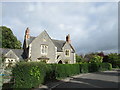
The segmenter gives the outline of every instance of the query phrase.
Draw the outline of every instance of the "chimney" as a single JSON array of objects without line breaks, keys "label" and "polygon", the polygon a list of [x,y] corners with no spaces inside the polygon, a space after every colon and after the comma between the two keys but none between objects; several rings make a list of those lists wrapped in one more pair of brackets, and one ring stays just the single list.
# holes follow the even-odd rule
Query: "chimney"
[{"label": "chimney", "polygon": [[70,43],[71,42],[70,38],[70,34],[69,33],[66,37],[66,42]]},{"label": "chimney", "polygon": [[29,39],[30,37],[30,31],[28,27],[25,32],[25,39]]}]

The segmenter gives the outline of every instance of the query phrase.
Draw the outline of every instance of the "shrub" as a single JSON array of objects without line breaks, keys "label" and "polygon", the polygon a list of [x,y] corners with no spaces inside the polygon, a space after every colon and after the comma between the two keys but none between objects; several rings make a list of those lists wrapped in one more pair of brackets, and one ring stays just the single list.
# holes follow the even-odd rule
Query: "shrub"
[{"label": "shrub", "polygon": [[45,79],[47,69],[46,64],[43,63],[33,62],[32,63],[28,62],[24,63],[26,62],[22,63],[19,63],[15,66],[17,67],[14,67],[12,72],[13,74],[14,79],[15,77],[15,83],[13,87],[14,88],[30,88],[35,87],[42,83],[44,83],[44,77]]},{"label": "shrub", "polygon": [[76,61],[77,63],[84,62],[85,62],[84,58],[83,57],[76,54]]},{"label": "shrub", "polygon": [[82,73],[95,72],[101,71],[110,70],[112,69],[112,65],[109,63],[81,63],[80,66],[80,72]]},{"label": "shrub", "polygon": [[90,62],[93,63],[102,63],[103,59],[104,58],[98,55],[94,55],[90,58]]},{"label": "shrub", "polygon": [[78,74],[80,73],[79,66],[79,64],[57,64],[56,66],[55,75],[56,73],[56,78],[62,78],[67,77]]},{"label": "shrub", "polygon": [[120,53],[119,55],[116,53],[112,53],[108,55],[108,62],[112,64],[113,68],[115,68],[119,67],[120,69],[120,56],[119,58]]},{"label": "shrub", "polygon": [[80,72],[83,73],[88,73],[89,71],[88,72],[89,68],[88,70],[89,66],[89,63],[83,63],[79,64],[80,66]]},{"label": "shrub", "polygon": [[103,63],[89,63],[89,72],[95,72],[99,71],[100,65]]},{"label": "shrub", "polygon": [[89,72],[96,72],[100,71],[111,70],[112,69],[112,65],[109,63],[90,63],[89,66]]},{"label": "shrub", "polygon": [[72,64],[47,64],[39,62],[20,62],[16,64],[17,65],[13,67],[12,74],[14,78],[15,82],[13,86],[13,88],[33,88],[39,86],[39,84],[43,84],[47,82],[46,81],[57,79],[68,77],[74,75],[76,75],[80,73],[84,73],[100,71],[107,70],[111,70],[111,64],[107,63],[88,63]]},{"label": "shrub", "polygon": [[47,80],[52,80],[56,78],[55,74],[56,64],[47,64],[46,71],[46,76],[44,82],[49,81]]},{"label": "shrub", "polygon": [[20,62],[22,63],[17,63],[15,67],[13,67],[12,73],[15,80],[15,84],[12,86],[15,88],[32,88],[38,86],[40,84],[42,84],[49,80],[52,80],[58,78],[64,78],[70,76],[75,75],[80,73],[79,66],[79,64],[48,64],[37,62]]},{"label": "shrub", "polygon": [[108,63],[101,63],[99,69],[99,71],[112,70],[112,64]]}]

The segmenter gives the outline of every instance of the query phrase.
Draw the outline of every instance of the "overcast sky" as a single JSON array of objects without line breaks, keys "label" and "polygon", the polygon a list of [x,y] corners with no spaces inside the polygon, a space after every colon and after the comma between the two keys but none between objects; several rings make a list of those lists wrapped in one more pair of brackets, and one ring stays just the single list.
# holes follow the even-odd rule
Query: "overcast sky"
[{"label": "overcast sky", "polygon": [[107,3],[99,2],[88,2],[90,3],[84,2],[75,2],[77,3],[71,2],[25,2],[22,3],[18,2],[10,2],[8,3],[6,2],[2,3],[2,16],[3,14],[2,21],[2,25],[6,26],[12,29],[13,32],[22,43],[24,39],[24,33],[27,27],[29,27],[31,36],[37,36],[44,30],[46,30],[50,36],[52,38],[60,40],[65,40],[66,35],[70,33],[72,45],[74,46],[77,53],[82,53],[82,54],[90,52],[104,51],[109,52],[113,52],[117,51],[118,47],[118,3],[116,2],[105,2]]}]

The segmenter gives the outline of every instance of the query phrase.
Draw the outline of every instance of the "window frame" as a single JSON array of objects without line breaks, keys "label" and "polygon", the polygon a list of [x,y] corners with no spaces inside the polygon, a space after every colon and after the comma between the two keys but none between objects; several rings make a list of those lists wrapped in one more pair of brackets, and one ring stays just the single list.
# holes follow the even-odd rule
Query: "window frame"
[{"label": "window frame", "polygon": [[[70,57],[70,51],[69,49],[65,49],[65,55],[66,57]],[[69,51],[68,54],[69,55],[66,55],[66,51]]]},{"label": "window frame", "polygon": [[42,44],[41,45],[41,54],[43,55],[47,55],[48,53],[48,45]]}]

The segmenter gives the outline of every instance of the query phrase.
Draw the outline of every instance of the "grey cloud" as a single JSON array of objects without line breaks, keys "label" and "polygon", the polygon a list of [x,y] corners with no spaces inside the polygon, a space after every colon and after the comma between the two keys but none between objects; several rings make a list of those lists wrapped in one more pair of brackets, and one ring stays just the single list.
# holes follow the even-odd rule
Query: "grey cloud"
[{"label": "grey cloud", "polygon": [[31,36],[36,36],[45,29],[49,33],[51,37],[58,39],[62,39],[65,40],[65,35],[70,34],[71,36],[72,43],[76,49],[77,53],[83,53],[99,51],[116,49],[118,46],[117,47],[118,38],[117,33],[118,35],[117,22],[117,3],[4,3],[3,8],[3,25],[5,25],[10,26],[13,30],[13,31],[22,42],[23,40],[24,34],[23,34],[26,27],[29,27],[31,31]]}]

